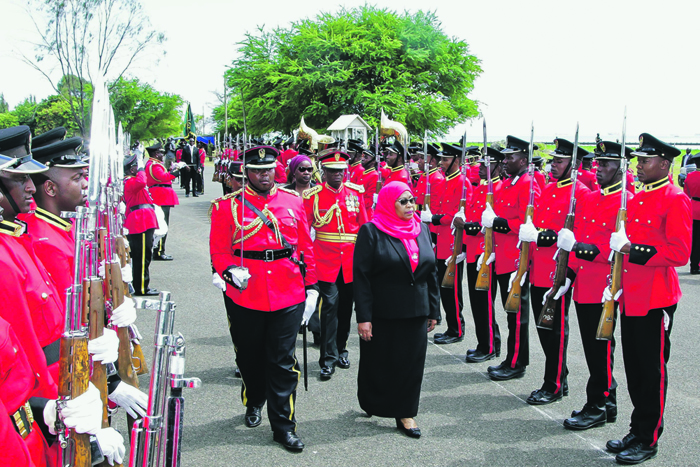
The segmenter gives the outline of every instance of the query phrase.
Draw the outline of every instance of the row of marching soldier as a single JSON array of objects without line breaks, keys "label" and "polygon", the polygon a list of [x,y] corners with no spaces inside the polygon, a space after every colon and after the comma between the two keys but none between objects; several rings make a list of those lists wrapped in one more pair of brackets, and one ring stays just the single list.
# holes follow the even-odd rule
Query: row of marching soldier
[{"label": "row of marching soldier", "polygon": [[[238,143],[236,156],[220,166],[226,195],[211,202],[211,255],[215,282],[224,292],[230,330],[243,383],[241,393],[247,427],[260,426],[265,401],[275,440],[291,451],[303,450],[295,419],[295,397],[301,370],[294,349],[300,323],[315,332],[320,349],[320,380],[331,380],[336,368],[349,369],[353,359],[347,348],[354,305],[360,339],[358,399],[367,414],[397,418],[398,429],[412,438],[421,436],[416,421],[422,366],[415,401],[401,407],[380,395],[401,373],[384,380],[374,366],[393,372],[392,355],[380,355],[374,363],[363,357],[386,315],[372,308],[373,291],[381,272],[368,274],[369,254],[408,256],[406,280],[412,283],[420,269],[422,229],[432,242],[429,264],[441,287],[426,286],[424,310],[417,312],[428,332],[441,321],[438,300],[444,311],[447,330],[434,336],[434,344],[448,345],[464,341],[463,286],[465,282],[475,330],[476,345],[465,353],[466,362],[479,364],[501,357],[502,338],[494,305],[498,291],[508,319],[503,361],[487,368],[490,379],[504,381],[524,376],[529,362],[529,323],[533,317],[545,360],[542,383],[527,399],[527,404],[542,405],[559,401],[569,393],[567,363],[570,303],[573,298],[589,373],[586,404],[563,423],[566,429],[583,430],[617,421],[617,401],[613,362],[616,344],[613,334],[620,313],[623,359],[633,408],[629,434],[606,445],[620,463],[640,463],[657,454],[668,385],[667,367],[673,318],[681,293],[675,268],[687,264],[691,245],[691,199],[670,181],[669,171],[679,151],[649,134],[641,134],[636,151],[616,142],[598,141],[593,154],[578,146],[578,129],[574,143],[557,137],[546,176],[539,167],[543,162],[535,143],[508,135],[504,148],[487,144],[484,124],[484,147],[442,143],[410,145],[397,129],[392,145],[375,139],[374,147],[358,140],[336,143],[306,127],[302,119],[298,141],[279,139],[269,146]],[[401,285],[390,285],[404,274],[400,266],[383,283],[395,302],[404,304]],[[637,188],[627,162],[636,156]],[[406,228],[414,218],[422,228]],[[286,167],[286,179],[277,172]],[[390,216],[397,225],[387,227]]]}]

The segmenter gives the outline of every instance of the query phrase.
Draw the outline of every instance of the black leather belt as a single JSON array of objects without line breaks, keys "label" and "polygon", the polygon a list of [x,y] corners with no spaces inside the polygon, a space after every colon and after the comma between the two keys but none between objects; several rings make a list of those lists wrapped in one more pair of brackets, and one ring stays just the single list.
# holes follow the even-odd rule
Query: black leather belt
[{"label": "black leather belt", "polygon": [[[291,257],[293,253],[293,248],[285,248],[283,249],[275,250],[253,251],[244,251],[242,257],[247,259],[260,260],[268,262]],[[241,249],[236,249],[233,253],[234,257],[235,256],[241,257]]]},{"label": "black leather belt", "polygon": [[51,366],[59,361],[60,345],[60,339],[57,339],[52,343],[42,348],[45,355],[47,366]]},{"label": "black leather belt", "polygon": [[696,201],[700,201],[700,197],[691,197],[692,200]]},{"label": "black leather belt", "polygon": [[32,430],[32,425],[34,421],[33,413],[28,401],[24,403],[14,414],[10,415],[10,417],[16,430],[24,440],[28,437]]},{"label": "black leather belt", "polygon": [[133,206],[130,208],[130,212],[132,212],[139,209],[148,209],[155,210],[154,206],[151,204],[141,204]]},{"label": "black leather belt", "polygon": [[170,188],[173,186],[170,184],[156,184],[151,187],[161,187]]}]

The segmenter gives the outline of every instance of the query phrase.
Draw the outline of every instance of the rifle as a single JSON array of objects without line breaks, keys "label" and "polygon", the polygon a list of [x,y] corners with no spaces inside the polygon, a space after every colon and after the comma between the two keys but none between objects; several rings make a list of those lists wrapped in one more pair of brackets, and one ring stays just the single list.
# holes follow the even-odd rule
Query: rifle
[{"label": "rifle", "polygon": [[[556,300],[553,297],[564,284],[566,280],[570,252],[562,249],[558,249],[556,254],[557,256],[556,265],[551,292],[547,296],[545,302],[538,318],[537,327],[546,330],[554,330],[554,317],[557,309],[565,297],[561,297]],[[578,163],[577,155],[578,147],[579,127],[577,123],[572,159],[571,172],[571,182],[572,180],[570,199],[569,211],[566,218],[564,228],[573,231],[575,216],[575,212],[576,200],[575,195],[578,172]]]},{"label": "rifle", "polygon": [[429,209],[431,200],[430,179],[430,167],[428,158],[427,130],[424,130],[424,142],[423,146],[424,158],[424,170],[426,178],[426,191],[424,199],[424,209]]},{"label": "rifle", "polygon": [[[475,290],[482,291],[486,291],[490,289],[491,285],[491,266],[486,264],[487,261],[493,252],[493,228],[484,228],[484,245],[483,260],[476,279]],[[494,194],[492,177],[491,172],[491,160],[488,153],[487,142],[487,137],[486,122],[484,117],[483,126],[483,151],[484,161],[486,165],[487,177],[487,190],[486,201],[492,208],[494,205]]]},{"label": "rifle", "polygon": [[[441,285],[444,288],[455,288],[456,264],[456,258],[461,253],[463,241],[463,229],[455,228],[453,248],[452,254],[448,261],[446,270]],[[466,131],[465,131],[462,142],[462,152],[460,164],[460,170],[462,171],[463,183],[462,193],[459,205],[459,210],[464,210],[466,205],[467,186],[468,180],[466,173],[465,163],[466,151]]]},{"label": "rifle", "polygon": [[[615,302],[614,298],[622,287],[623,254],[618,252],[613,252],[613,260],[611,265],[610,286],[613,299],[605,301],[603,305],[603,312],[601,316],[596,334],[596,339],[601,340],[611,340],[613,335],[615,316]],[[623,121],[623,125],[621,145],[621,155],[620,170],[622,174],[621,183],[621,206],[618,212],[616,223],[616,232],[625,226],[627,218],[627,169],[628,163],[625,153],[626,131],[626,107]]]},{"label": "rifle", "polygon": [[[184,408],[183,388],[199,388],[202,381],[198,378],[184,378],[185,356],[185,339],[180,333],[174,335],[175,303],[170,300],[171,293],[162,291],[158,300],[137,299],[137,308],[157,311],[152,370],[149,391],[149,399],[146,417],[135,421],[132,425],[129,467],[178,467],[180,463],[180,448]],[[166,397],[167,387],[171,387],[170,396]]]},{"label": "rifle", "polygon": [[381,155],[379,149],[379,132],[378,128],[375,128],[375,154],[376,168],[378,175],[376,189],[375,193],[377,194],[381,191],[383,183],[380,163],[381,161]]},{"label": "rifle", "polygon": [[[504,308],[506,312],[518,312],[520,305],[521,292],[522,288],[521,283],[523,277],[527,272],[529,264],[529,256],[530,242],[521,242],[520,250],[521,250],[518,262],[518,268],[516,276],[513,282]],[[531,132],[528,159],[528,173],[530,177],[529,200],[526,210],[526,220],[532,220],[534,212],[534,166],[533,162],[534,138],[534,122],[531,126]]]}]

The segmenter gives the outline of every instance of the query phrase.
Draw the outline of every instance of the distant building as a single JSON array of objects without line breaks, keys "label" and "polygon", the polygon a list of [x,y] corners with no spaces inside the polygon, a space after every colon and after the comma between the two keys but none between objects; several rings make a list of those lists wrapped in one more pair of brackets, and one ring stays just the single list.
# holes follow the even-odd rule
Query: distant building
[{"label": "distant building", "polygon": [[367,133],[371,128],[360,116],[356,114],[350,115],[342,115],[327,128],[327,129],[336,140],[341,139],[346,142],[350,139],[357,139],[362,141],[366,144],[368,140],[367,137]]}]

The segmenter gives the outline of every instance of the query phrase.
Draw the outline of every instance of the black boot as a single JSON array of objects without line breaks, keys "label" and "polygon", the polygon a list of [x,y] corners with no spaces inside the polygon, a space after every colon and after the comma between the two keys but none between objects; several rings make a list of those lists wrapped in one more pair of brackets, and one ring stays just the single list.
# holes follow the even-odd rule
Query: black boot
[{"label": "black boot", "polygon": [[564,421],[564,427],[571,430],[586,430],[595,427],[604,425],[606,422],[606,411],[603,403],[596,404],[586,403],[581,411],[572,411],[572,417]]}]

